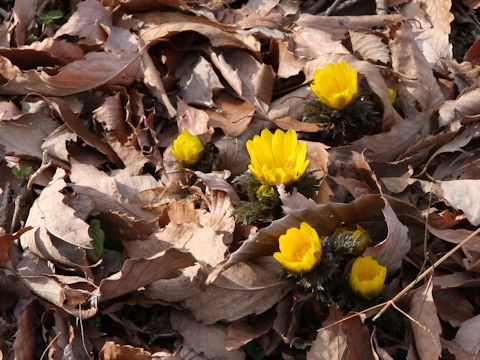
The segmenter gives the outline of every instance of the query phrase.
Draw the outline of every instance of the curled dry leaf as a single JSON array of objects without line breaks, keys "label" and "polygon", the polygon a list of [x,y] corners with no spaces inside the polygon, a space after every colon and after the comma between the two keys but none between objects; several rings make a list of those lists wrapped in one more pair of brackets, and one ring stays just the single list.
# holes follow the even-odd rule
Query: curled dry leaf
[{"label": "curled dry leaf", "polygon": [[450,124],[455,120],[460,120],[464,122],[469,122],[467,118],[478,116],[480,113],[480,107],[477,100],[480,95],[480,89],[477,88],[463,93],[455,100],[451,100],[445,101],[439,109],[439,126],[446,126]]},{"label": "curled dry leaf", "polygon": [[145,350],[141,348],[137,348],[132,346],[126,345],[119,345],[112,341],[107,341],[103,346],[100,352],[99,357],[100,360],[119,360],[123,359],[140,360],[151,360],[153,359],[151,354]]},{"label": "curled dry leaf", "polygon": [[409,313],[415,321],[410,320],[414,335],[416,348],[421,359],[430,360],[437,360],[440,356],[442,351],[440,339],[440,335],[442,331],[440,320],[438,319],[436,306],[432,295],[433,283],[430,279],[422,286],[414,291],[413,295],[410,301],[410,309]]},{"label": "curled dry leaf", "polygon": [[86,55],[84,59],[72,62],[68,64],[59,70],[58,74],[52,75],[40,70],[29,70],[15,77],[0,87],[0,94],[19,94],[26,95],[32,92],[49,96],[64,96],[78,93],[104,85],[126,85],[130,84],[137,78],[140,69],[137,53],[125,52],[114,53],[104,52],[91,52]]},{"label": "curled dry leaf", "polygon": [[374,34],[364,33],[352,31],[349,31],[349,33],[353,51],[358,53],[364,60],[369,60],[378,61],[386,64],[390,62],[390,54],[387,45],[383,43],[381,37]]},{"label": "curled dry leaf", "polygon": [[105,301],[137,290],[157,280],[170,277],[178,273],[178,270],[193,265],[195,260],[191,254],[177,249],[171,248],[152,257],[140,259],[127,259],[124,263],[121,271],[110,276],[104,279],[100,282],[99,291],[100,300]]}]

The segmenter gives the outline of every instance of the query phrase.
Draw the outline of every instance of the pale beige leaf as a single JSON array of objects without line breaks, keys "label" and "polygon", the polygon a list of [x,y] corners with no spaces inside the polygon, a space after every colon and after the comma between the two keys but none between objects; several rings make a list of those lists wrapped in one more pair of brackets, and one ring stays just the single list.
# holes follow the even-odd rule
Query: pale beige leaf
[{"label": "pale beige leaf", "polygon": [[246,359],[243,350],[238,350],[228,351],[226,346],[227,336],[227,330],[225,326],[220,324],[207,326],[198,322],[190,315],[177,311],[172,311],[170,317],[173,329],[179,333],[183,338],[184,343],[199,353],[203,353],[209,360],[222,360],[226,359],[239,360]]},{"label": "pale beige leaf", "polygon": [[349,33],[353,51],[359,54],[364,60],[368,60],[379,61],[385,64],[390,63],[390,54],[387,45],[383,43],[381,37],[377,36],[373,34],[357,32],[353,31],[349,31]]},{"label": "pale beige leaf", "polygon": [[448,34],[434,28],[421,31],[415,33],[415,39],[418,46],[428,62],[431,66],[442,70],[440,66],[441,62],[448,62],[453,59],[452,44],[450,43]]},{"label": "pale beige leaf", "polygon": [[204,110],[193,107],[188,105],[182,98],[178,98],[177,103],[177,123],[179,131],[186,130],[192,134],[198,136],[203,135],[202,140],[210,140],[211,137],[214,131],[214,129],[210,126],[208,113]]},{"label": "pale beige leaf", "polygon": [[306,60],[296,56],[293,52],[289,50],[289,41],[279,41],[278,43],[279,53],[277,77],[286,79],[296,75],[301,71]]},{"label": "pale beige leaf", "polygon": [[438,318],[437,313],[436,306],[433,299],[432,293],[433,285],[433,281],[429,281],[422,286],[414,291],[413,295],[410,301],[410,308],[409,313],[415,321],[411,321],[411,325],[413,330],[416,348],[422,360],[438,360],[442,351],[440,339],[440,335],[442,331],[442,327]]},{"label": "pale beige leaf", "polygon": [[99,360],[119,360],[123,359],[140,360],[153,360],[152,355],[143,348],[134,347],[129,345],[123,345],[117,344],[112,341],[107,341],[103,346],[99,354]]},{"label": "pale beige leaf", "polygon": [[456,209],[461,210],[465,213],[465,215],[472,225],[480,225],[480,201],[478,200],[480,195],[480,180],[468,179],[464,180],[443,181],[440,185],[442,189],[445,199],[450,205]]},{"label": "pale beige leaf", "polygon": [[101,280],[99,287],[100,297],[101,301],[105,301],[137,290],[159,279],[172,277],[181,269],[190,266],[194,264],[194,257],[189,253],[171,248],[152,257],[139,259],[127,259],[123,265],[121,271]]},{"label": "pale beige leaf", "polygon": [[455,337],[454,341],[465,350],[471,354],[476,357],[480,354],[480,315],[477,315],[463,322],[460,326]]},{"label": "pale beige leaf", "polygon": [[434,1],[426,0],[414,0],[415,3],[418,3],[426,15],[427,18],[430,22],[433,27],[442,31],[447,34],[450,34],[450,23],[454,20],[454,16],[450,10],[452,5],[452,0],[438,0]]}]

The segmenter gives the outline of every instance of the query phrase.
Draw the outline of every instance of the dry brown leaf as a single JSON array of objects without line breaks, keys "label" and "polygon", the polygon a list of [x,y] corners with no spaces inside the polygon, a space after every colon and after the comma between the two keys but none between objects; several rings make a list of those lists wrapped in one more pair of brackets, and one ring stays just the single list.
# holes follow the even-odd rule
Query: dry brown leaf
[{"label": "dry brown leaf", "polygon": [[180,79],[178,85],[180,89],[178,95],[190,105],[196,105],[204,107],[210,107],[214,105],[213,98],[214,95],[224,88],[210,63],[203,57],[199,56],[197,61],[192,65],[192,69],[185,69],[183,75]]},{"label": "dry brown leaf", "polygon": [[141,348],[137,348],[129,345],[122,345],[116,344],[112,341],[107,341],[103,346],[100,352],[99,357],[100,360],[151,360],[153,359],[151,354],[145,350]]},{"label": "dry brown leaf", "polygon": [[78,217],[74,209],[65,204],[63,201],[65,195],[61,193],[67,185],[64,179],[66,173],[61,169],[57,169],[55,176],[46,188],[41,192],[39,197],[35,201],[31,208],[26,224],[34,229],[39,228],[44,228],[52,235],[66,242],[79,247],[86,248],[91,248],[91,239],[88,233],[89,225],[85,220]]},{"label": "dry brown leaf", "polygon": [[185,130],[189,131],[192,135],[201,136],[201,139],[209,141],[213,135],[214,129],[210,126],[208,112],[188,105],[183,99],[179,98],[177,100],[177,124],[180,131]]},{"label": "dry brown leaf", "polygon": [[463,0],[463,3],[471,9],[478,9],[476,8],[480,7],[480,1],[478,0]]},{"label": "dry brown leaf", "polygon": [[452,5],[452,0],[438,0],[434,2],[427,0],[413,0],[413,4],[414,3],[418,4],[425,14],[430,23],[433,28],[438,29],[447,34],[450,34],[450,23],[454,20],[454,16],[450,10]]},{"label": "dry brown leaf", "polygon": [[445,199],[450,205],[456,209],[461,210],[465,213],[465,215],[472,225],[480,225],[480,201],[476,200],[480,197],[480,180],[466,179],[468,180],[462,180],[442,181],[440,185]]},{"label": "dry brown leaf", "polygon": [[430,67],[425,57],[417,45],[414,38],[411,27],[404,22],[396,32],[394,39],[390,42],[389,47],[391,52],[393,69],[402,75],[403,79],[397,86],[397,90],[403,106],[406,112],[409,117],[414,117],[417,112],[426,112],[427,114],[435,109],[438,105],[444,101],[443,96]]},{"label": "dry brown leaf", "polygon": [[40,258],[31,252],[27,250],[23,252],[21,260],[17,266],[17,270],[31,290],[39,297],[61,308],[70,314],[83,319],[87,319],[95,315],[97,311],[97,305],[95,301],[97,290],[97,286],[82,277],[76,276],[69,276],[55,275],[46,261]]},{"label": "dry brown leaf", "polygon": [[317,335],[310,349],[307,354],[307,360],[355,359],[370,360],[374,359],[369,341],[370,335],[368,329],[362,323],[359,317],[354,317],[348,320],[343,321],[337,325],[331,326],[331,324],[342,319],[343,316],[339,310],[332,306],[330,309],[328,318],[322,324],[324,327],[329,326],[328,328],[318,330]]},{"label": "dry brown leaf", "polygon": [[454,288],[444,289],[433,288],[433,298],[437,309],[438,315],[443,321],[448,321],[453,327],[459,327],[461,323],[469,319],[474,316],[474,307],[462,294],[459,290]]},{"label": "dry brown leaf", "polygon": [[237,72],[239,77],[242,82],[242,86],[241,95],[253,105],[258,113],[262,115],[266,114],[270,105],[272,96],[275,78],[275,74],[271,66],[260,62],[251,55],[244,51],[236,50],[224,54],[225,59],[236,73]]},{"label": "dry brown leaf", "polygon": [[26,37],[26,33],[28,29],[32,24],[36,16],[37,6],[41,4],[41,1],[37,0],[33,2],[33,4],[31,0],[19,0],[15,2],[13,8],[13,13],[15,17],[15,40],[18,47],[25,44]]},{"label": "dry brown leaf", "polygon": [[195,171],[195,175],[204,182],[205,185],[212,190],[217,190],[222,191],[228,194],[231,201],[235,203],[239,201],[238,195],[230,184],[225,180],[230,176],[230,172],[224,171],[223,173],[219,172],[203,173],[199,171]]},{"label": "dry brown leaf", "polygon": [[79,163],[73,159],[72,162],[70,178],[72,182],[71,186],[77,194],[87,196],[94,202],[96,211],[101,212],[109,212],[116,213],[130,217],[132,222],[135,220],[142,220],[146,223],[156,219],[156,215],[142,209],[144,205],[139,198],[139,193],[144,190],[152,189],[160,185],[152,176],[148,175],[131,176],[128,172],[122,171],[117,172],[114,176],[110,176],[90,165]]},{"label": "dry brown leaf", "polygon": [[390,61],[390,54],[387,45],[383,43],[381,37],[374,34],[357,32],[353,31],[349,31],[349,33],[353,51],[359,54],[364,60],[368,60],[379,61],[387,65]]},{"label": "dry brown leaf", "polygon": [[101,0],[102,4],[109,7],[113,8],[120,7],[125,10],[131,10],[135,11],[142,10],[152,10],[157,8],[166,6],[167,7],[177,8],[181,10],[190,10],[189,6],[182,0]]},{"label": "dry brown leaf", "polygon": [[78,43],[92,46],[104,43],[107,38],[107,34],[103,29],[101,25],[112,26],[111,14],[109,10],[103,6],[98,0],[85,0],[77,4],[77,10],[69,17],[67,22],[55,33],[55,38],[65,35],[77,36],[80,38]]},{"label": "dry brown leaf", "polygon": [[104,301],[132,292],[157,280],[171,277],[177,273],[180,269],[193,265],[195,260],[191,254],[186,252],[171,248],[152,257],[140,259],[127,259],[123,264],[121,271],[101,280],[99,287],[100,300]]},{"label": "dry brown leaf", "polygon": [[246,130],[250,123],[255,112],[255,108],[248,102],[232,96],[223,90],[220,94],[214,98],[214,101],[216,109],[207,109],[206,112],[209,118],[209,125],[215,128],[221,128],[225,135],[232,137],[238,137]]},{"label": "dry brown leaf", "polygon": [[454,340],[459,346],[476,358],[480,353],[480,315],[477,315],[463,322],[458,330]]},{"label": "dry brown leaf", "polygon": [[30,158],[42,159],[42,144],[44,139],[57,128],[60,124],[51,118],[52,116],[42,112],[34,112],[20,115],[15,117],[9,121],[0,121],[0,148],[3,148],[4,154]]},{"label": "dry brown leaf", "polygon": [[51,54],[52,56],[63,59],[68,62],[70,62],[83,59],[85,55],[83,49],[79,46],[68,41],[64,39],[58,40],[51,38],[47,38],[40,42],[35,42],[27,47],[39,51],[45,51]]},{"label": "dry brown leaf", "polygon": [[439,109],[439,126],[446,126],[450,124],[455,120],[467,120],[466,117],[472,117],[480,115],[480,107],[478,103],[478,98],[480,95],[480,89],[477,88],[470,91],[467,91],[461,94],[457,99],[445,101]]},{"label": "dry brown leaf", "polygon": [[106,138],[110,140],[117,140],[122,144],[126,142],[130,133],[125,120],[125,110],[122,104],[120,92],[115,94],[116,95],[105,97],[103,104],[92,112],[93,119],[97,121],[102,125],[106,132]]},{"label": "dry brown leaf", "polygon": [[196,32],[208,38],[213,47],[224,47],[239,48],[249,50],[255,53],[260,50],[260,42],[252,35],[244,35],[237,33],[233,27],[222,25],[202,17],[186,15],[185,14],[169,12],[149,12],[151,13],[138,14],[134,17],[144,23],[144,27],[140,29],[139,34],[145,44],[152,45],[175,34],[188,31]]},{"label": "dry brown leaf", "polygon": [[183,338],[185,344],[199,353],[203,353],[209,360],[223,360],[225,359],[240,360],[246,359],[243,350],[239,350],[227,351],[227,330],[225,326],[220,324],[207,326],[198,322],[190,315],[177,311],[172,311],[170,317],[173,329],[179,333]]},{"label": "dry brown leaf", "polygon": [[387,225],[388,231],[387,237],[380,243],[372,247],[367,248],[364,255],[369,255],[373,257],[387,268],[390,274],[398,270],[401,266],[403,259],[410,249],[410,240],[408,234],[408,228],[399,221],[395,213],[389,203],[385,201],[385,206],[382,212],[385,218],[385,221]]},{"label": "dry brown leaf", "polygon": [[235,94],[241,97],[242,95],[242,81],[239,77],[238,72],[234,70],[230,64],[226,60],[223,53],[215,50],[209,47],[206,50],[210,58],[211,63],[215,66],[222,76],[224,80],[228,83],[235,92]]},{"label": "dry brown leaf", "polygon": [[410,303],[410,308],[409,313],[415,321],[411,321],[411,325],[413,330],[417,352],[422,360],[438,360],[442,351],[440,339],[440,335],[442,331],[441,325],[437,315],[437,310],[432,296],[433,282],[430,280],[422,286],[414,291]]},{"label": "dry brown leaf", "polygon": [[126,52],[113,53],[105,52],[91,52],[86,55],[84,59],[72,62],[65,66],[55,75],[50,75],[44,71],[38,70],[29,70],[19,75],[0,87],[0,94],[6,94],[25,95],[31,92],[35,92],[39,94],[51,96],[64,96],[78,93],[104,85],[127,85],[133,82],[137,78],[140,68],[136,53]]},{"label": "dry brown leaf", "polygon": [[289,41],[278,41],[278,49],[279,49],[277,77],[287,79],[298,74],[303,68],[305,59],[295,56],[294,52],[289,50]]},{"label": "dry brown leaf", "polygon": [[251,341],[267,333],[272,327],[274,317],[272,312],[268,312],[254,318],[250,321],[239,321],[231,323],[227,328],[226,349],[230,351],[237,349]]},{"label": "dry brown leaf", "polygon": [[15,360],[28,360],[34,358],[36,344],[34,323],[36,318],[35,307],[33,303],[30,303],[22,312],[19,317],[18,322],[18,327],[15,333],[15,340],[13,344],[13,348],[15,353]]},{"label": "dry brown leaf", "polygon": [[267,116],[273,121],[279,118],[290,117],[298,120],[302,119],[303,114],[306,100],[311,93],[310,86],[303,86],[273,101],[269,109]]}]

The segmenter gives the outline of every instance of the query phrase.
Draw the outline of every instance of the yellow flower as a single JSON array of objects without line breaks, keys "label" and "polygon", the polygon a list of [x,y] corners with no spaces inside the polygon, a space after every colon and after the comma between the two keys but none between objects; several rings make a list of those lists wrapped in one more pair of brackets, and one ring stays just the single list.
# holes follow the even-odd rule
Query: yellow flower
[{"label": "yellow flower", "polygon": [[359,296],[366,299],[371,299],[379,295],[383,289],[387,273],[387,269],[370,256],[365,256],[356,258],[353,264],[349,277],[350,288]]},{"label": "yellow flower", "polygon": [[305,172],[308,166],[309,162],[306,158],[306,143],[298,143],[296,131],[289,129],[286,133],[278,129],[273,135],[268,129],[264,129],[260,136],[255,135],[253,140],[248,140],[246,144],[247,150],[251,159],[251,163],[248,167],[252,174],[264,185],[273,186],[282,184],[287,185],[291,184],[300,178]]},{"label": "yellow flower", "polygon": [[311,86],[312,91],[323,104],[333,109],[341,110],[352,103],[357,97],[359,93],[358,77],[358,73],[355,69],[351,68],[349,64],[345,62],[343,62],[336,64],[329,64],[324,68],[315,70],[314,75],[314,82]]},{"label": "yellow flower", "polygon": [[392,87],[391,89],[389,86],[388,91],[388,93],[389,99],[392,105],[395,104],[397,96],[397,92],[395,88]]},{"label": "yellow flower", "polygon": [[172,155],[179,161],[188,166],[196,164],[201,158],[203,154],[204,146],[200,140],[195,136],[190,133],[186,130],[183,130],[177,137],[173,142],[173,145],[171,151]]},{"label": "yellow flower", "polygon": [[286,234],[279,236],[279,246],[280,252],[274,252],[273,257],[290,272],[299,273],[305,273],[311,271],[320,260],[322,253],[322,245],[319,237],[316,231],[307,222],[302,222],[299,228],[291,228],[287,230]]},{"label": "yellow flower", "polygon": [[346,228],[339,228],[335,230],[335,235],[348,235],[360,242],[353,248],[353,255],[357,256],[362,254],[368,246],[372,245],[372,241],[368,232],[360,226],[358,224],[356,230],[350,230]]}]

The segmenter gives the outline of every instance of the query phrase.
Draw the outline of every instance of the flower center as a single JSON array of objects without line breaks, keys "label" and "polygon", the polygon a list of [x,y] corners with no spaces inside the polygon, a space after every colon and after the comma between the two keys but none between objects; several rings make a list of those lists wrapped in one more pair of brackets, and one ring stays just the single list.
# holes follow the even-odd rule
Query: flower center
[{"label": "flower center", "polygon": [[357,277],[359,281],[367,281],[371,280],[375,277],[377,273],[375,268],[371,267],[364,267],[357,273]]},{"label": "flower center", "polygon": [[297,261],[302,261],[304,257],[305,253],[306,254],[310,247],[309,244],[300,244],[302,245],[298,245],[294,254],[294,260]]}]

